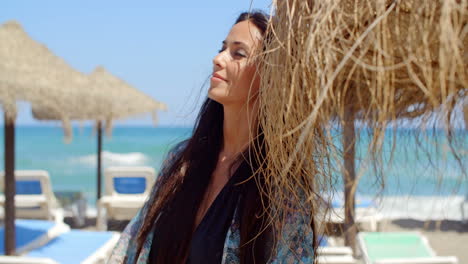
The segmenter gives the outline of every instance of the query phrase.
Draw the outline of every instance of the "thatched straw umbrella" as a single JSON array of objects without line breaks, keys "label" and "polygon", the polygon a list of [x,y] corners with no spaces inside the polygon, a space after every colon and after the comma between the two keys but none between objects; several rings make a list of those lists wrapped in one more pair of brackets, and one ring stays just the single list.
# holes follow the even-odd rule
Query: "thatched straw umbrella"
[{"label": "thatched straw umbrella", "polygon": [[78,107],[83,100],[72,100],[82,93],[81,87],[86,87],[88,79],[85,75],[74,70],[64,61],[56,56],[43,45],[31,39],[17,22],[8,22],[0,26],[0,99],[5,115],[5,221],[5,251],[7,255],[14,254],[15,247],[14,204],[15,187],[14,172],[14,140],[16,112],[16,101],[26,101],[52,109],[60,114],[60,118],[63,122],[65,127],[69,127],[67,115],[60,111],[65,100],[69,106]]},{"label": "thatched straw umbrella", "polygon": [[[166,105],[153,99],[145,94],[136,89],[124,81],[108,72],[102,67],[97,67],[89,76],[90,82],[90,86],[86,88],[93,97],[98,100],[99,104],[92,105],[92,111],[83,111],[80,109],[69,109],[68,114],[72,120],[96,120],[97,136],[97,199],[101,198],[101,186],[102,179],[101,175],[102,161],[101,157],[102,149],[102,124],[105,123],[108,134],[110,134],[113,120],[126,118],[151,112],[154,125],[157,123],[157,111],[162,110],[166,110]],[[33,105],[33,114],[36,119],[43,120],[57,120],[60,116],[50,109],[43,107]],[[94,115],[89,115],[90,112],[99,112],[101,117],[96,119]]]},{"label": "thatched straw umbrella", "polygon": [[[369,159],[378,170],[381,157],[382,144],[389,122],[396,130],[399,126],[398,120],[411,119],[423,128],[431,127],[430,116],[437,112],[444,127],[452,152],[457,156],[457,148],[464,148],[463,141],[455,148],[451,118],[456,104],[467,97],[468,27],[468,1],[450,0],[360,0],[318,1],[286,0],[275,1],[276,13],[272,21],[270,30],[272,38],[263,57],[262,78],[260,93],[260,122],[263,128],[269,164],[264,170],[266,189],[275,213],[284,209],[284,201],[292,199],[303,206],[302,210],[309,214],[314,213],[318,206],[314,202],[324,191],[333,189],[334,162],[344,155],[346,163],[343,167],[346,205],[345,234],[347,244],[354,247],[355,226],[353,222],[354,210],[354,195],[357,185],[354,168],[355,119],[371,130],[371,142],[368,147]],[[334,146],[332,131],[338,124],[344,134],[342,147]],[[306,195],[306,204],[299,200]]]}]

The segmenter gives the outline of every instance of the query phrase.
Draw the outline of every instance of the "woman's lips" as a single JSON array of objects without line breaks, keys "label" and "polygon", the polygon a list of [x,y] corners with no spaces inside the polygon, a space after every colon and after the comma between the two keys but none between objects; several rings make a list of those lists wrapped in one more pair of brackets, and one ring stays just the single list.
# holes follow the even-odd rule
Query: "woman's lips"
[{"label": "woman's lips", "polygon": [[219,81],[223,81],[226,82],[226,79],[225,79],[219,75],[215,73],[214,75],[213,73],[211,80]]}]

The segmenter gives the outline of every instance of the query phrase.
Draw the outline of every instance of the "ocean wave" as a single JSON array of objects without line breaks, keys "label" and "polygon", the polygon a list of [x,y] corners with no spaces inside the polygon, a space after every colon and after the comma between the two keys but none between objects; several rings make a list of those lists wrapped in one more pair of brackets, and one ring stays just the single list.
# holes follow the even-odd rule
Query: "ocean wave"
[{"label": "ocean wave", "polygon": [[378,210],[382,214],[383,218],[390,219],[411,219],[423,221],[430,220],[456,220],[454,221],[465,220],[468,218],[468,201],[462,196],[393,196],[387,197],[383,196],[379,202]]},{"label": "ocean wave", "polygon": [[[150,159],[144,154],[139,152],[123,153],[115,153],[107,151],[102,151],[102,161],[104,166],[132,166],[146,165]],[[97,162],[97,154],[90,154],[92,155],[87,155],[74,158],[72,160],[73,163],[79,163],[84,164],[90,166],[96,166]]]},{"label": "ocean wave", "polygon": [[[394,220],[399,219],[411,219],[421,221],[434,221],[443,220],[464,221],[468,220],[468,196],[458,195],[434,196],[419,196],[411,195],[389,196],[370,196],[356,195],[356,208],[374,207],[382,219]],[[344,196],[342,192],[338,192],[332,197],[327,197],[336,203],[338,208],[344,206]]]}]

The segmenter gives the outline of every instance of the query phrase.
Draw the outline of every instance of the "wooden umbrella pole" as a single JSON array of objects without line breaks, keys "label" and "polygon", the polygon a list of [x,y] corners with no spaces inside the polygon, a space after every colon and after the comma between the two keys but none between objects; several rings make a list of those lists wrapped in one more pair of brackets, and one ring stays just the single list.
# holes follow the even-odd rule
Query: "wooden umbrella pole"
[{"label": "wooden umbrella pole", "polygon": [[98,120],[97,125],[97,201],[101,198],[101,194],[102,178],[101,174],[102,170],[101,168],[102,160],[101,154],[102,152],[102,122]]},{"label": "wooden umbrella pole", "polygon": [[4,142],[5,152],[4,163],[5,173],[4,184],[5,188],[4,192],[5,198],[4,214],[5,218],[5,238],[4,236],[5,252],[6,255],[14,255],[15,251],[15,204],[14,197],[16,192],[14,170],[15,172],[15,126],[14,119],[10,118],[5,112],[4,125]]},{"label": "wooden umbrella pole", "polygon": [[354,114],[352,110],[348,109],[345,112],[345,121],[343,131],[344,165],[344,173],[343,171],[345,189],[344,193],[345,197],[345,220],[344,224],[345,236],[345,244],[352,248],[353,252],[356,252],[356,242],[357,228],[355,224],[355,189],[354,187],[356,178],[355,169],[355,145],[356,139],[354,119]]}]

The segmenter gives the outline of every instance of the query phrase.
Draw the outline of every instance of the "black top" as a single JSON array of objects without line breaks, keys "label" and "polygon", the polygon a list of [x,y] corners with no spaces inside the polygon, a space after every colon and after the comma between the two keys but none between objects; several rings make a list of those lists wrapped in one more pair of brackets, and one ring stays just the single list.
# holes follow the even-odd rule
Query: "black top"
[{"label": "black top", "polygon": [[[229,180],[217,196],[206,213],[202,220],[197,227],[193,235],[186,264],[217,264],[221,263],[224,246],[224,244],[228,230],[232,222],[236,206],[240,196],[241,187],[235,184],[239,182],[236,172]],[[158,244],[157,241],[157,230],[155,232],[149,258],[149,263],[156,258]]]}]

